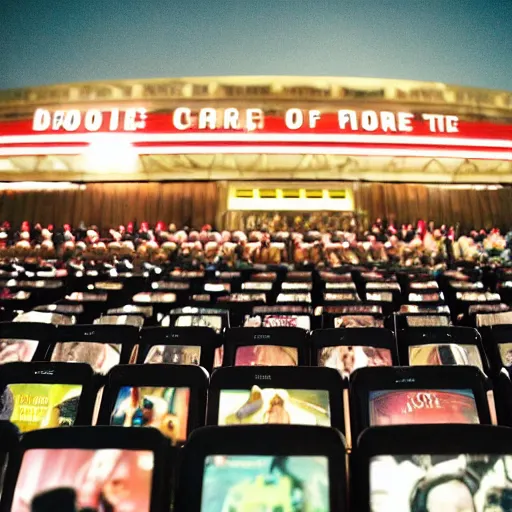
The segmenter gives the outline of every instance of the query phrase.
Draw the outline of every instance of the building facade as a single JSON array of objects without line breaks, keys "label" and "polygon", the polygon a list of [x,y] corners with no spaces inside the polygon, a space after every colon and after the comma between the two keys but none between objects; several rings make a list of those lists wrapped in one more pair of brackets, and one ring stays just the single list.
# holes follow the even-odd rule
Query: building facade
[{"label": "building facade", "polygon": [[[172,182],[186,190],[215,190],[215,223],[238,228],[249,212],[350,212],[365,216],[389,214],[401,219],[416,212],[413,206],[427,197],[425,213],[440,209],[438,196],[449,196],[446,214],[450,221],[464,210],[456,206],[455,197],[482,192],[496,205],[508,203],[508,184],[512,182],[512,93],[413,81],[353,78],[269,77],[212,77],[202,78],[164,79],[73,84],[0,91],[0,181],[64,181],[82,184],[76,193],[84,195],[94,187],[121,199],[123,187],[118,184],[138,183],[138,190],[148,189],[144,201],[156,201],[150,193],[153,182]],[[194,199],[192,193],[182,192],[192,211],[205,199]],[[492,222],[504,220],[509,213],[497,206]],[[489,221],[484,203],[473,223]],[[212,221],[210,212],[203,220]]]}]

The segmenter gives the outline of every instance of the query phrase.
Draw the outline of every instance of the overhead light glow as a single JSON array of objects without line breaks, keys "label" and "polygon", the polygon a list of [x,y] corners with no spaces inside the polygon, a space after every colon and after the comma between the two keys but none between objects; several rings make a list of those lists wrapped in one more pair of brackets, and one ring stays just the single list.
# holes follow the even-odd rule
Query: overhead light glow
[{"label": "overhead light glow", "polygon": [[0,191],[39,191],[62,190],[85,190],[87,185],[68,182],[39,182],[25,181],[23,182],[0,182]]},{"label": "overhead light glow", "polygon": [[115,170],[128,171],[133,171],[137,169],[138,159],[138,155],[129,141],[123,138],[119,138],[114,135],[107,135],[103,134],[101,138],[95,139],[81,154],[85,161],[84,165],[88,169],[99,171],[111,171]]}]

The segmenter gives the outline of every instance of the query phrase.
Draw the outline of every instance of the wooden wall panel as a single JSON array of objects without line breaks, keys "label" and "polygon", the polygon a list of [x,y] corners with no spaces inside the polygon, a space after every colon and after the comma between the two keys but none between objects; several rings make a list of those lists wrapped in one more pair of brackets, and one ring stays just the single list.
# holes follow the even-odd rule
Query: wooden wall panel
[{"label": "wooden wall panel", "polygon": [[370,222],[378,217],[394,219],[397,224],[415,222],[420,219],[429,220],[434,220],[438,225],[442,223],[453,225],[460,223],[461,230],[468,230],[474,228],[489,228],[496,226],[506,231],[512,227],[512,187],[505,187],[495,190],[453,189],[434,187],[418,184],[399,184],[365,183],[357,185],[355,196],[355,208]]},{"label": "wooden wall panel", "polygon": [[[186,224],[199,228],[205,223],[215,225],[217,213],[225,208],[220,182],[173,182],[165,183],[151,182],[147,183],[89,183],[85,190],[23,192],[9,191],[0,192],[0,220],[8,220],[16,227],[23,221],[60,224],[68,222],[76,226],[80,221],[104,227],[116,226],[131,220],[155,222],[161,220],[167,223],[173,222],[180,226]],[[396,224],[415,222],[419,219],[433,220],[437,223],[455,224],[459,222],[463,230],[496,226],[508,230],[512,225],[512,186],[494,190],[454,189],[427,186],[421,184],[353,183],[354,197],[355,209],[368,223],[379,217],[395,220]]]},{"label": "wooden wall panel", "polygon": [[44,191],[4,191],[0,193],[0,219],[10,221],[13,226],[17,226],[23,221],[60,224],[68,222],[76,226],[82,221],[89,225],[94,224],[104,227],[111,227],[134,220],[154,223],[161,220],[167,223],[173,222],[180,226],[186,224],[200,228],[205,223],[214,224],[218,205],[218,195],[216,182],[174,182],[172,183],[98,183],[88,184],[85,190]]}]

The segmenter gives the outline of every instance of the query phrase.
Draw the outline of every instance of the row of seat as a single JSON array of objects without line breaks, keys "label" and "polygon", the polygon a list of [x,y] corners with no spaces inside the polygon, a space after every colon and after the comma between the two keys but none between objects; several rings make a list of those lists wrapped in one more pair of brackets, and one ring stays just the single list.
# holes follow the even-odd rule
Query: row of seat
[{"label": "row of seat", "polygon": [[[289,302],[269,307],[254,294],[219,297],[230,300],[214,303],[189,301],[190,306],[176,307],[173,294],[159,293],[144,295],[145,301],[136,302],[137,295],[133,296],[133,300],[109,302],[107,294],[73,292],[60,301],[49,303],[42,298],[32,303],[12,299],[0,300],[3,304],[0,317],[4,321],[47,321],[66,324],[79,323],[125,323],[138,326],[207,325],[218,331],[230,326],[295,326],[310,330],[322,327],[347,327],[384,326],[393,330],[405,326],[449,325],[453,324],[473,326],[512,323],[512,314],[507,303],[484,296],[474,302],[457,300],[449,305],[439,301],[424,300],[413,303],[390,303],[377,300],[362,302],[350,299],[351,293],[329,294],[331,300],[316,308],[305,302]],[[20,312],[33,311],[32,318],[18,317]],[[45,313],[55,315],[51,320],[45,320]],[[423,298],[428,298],[428,294],[416,294]],[[166,301],[172,295],[171,302]]]},{"label": "row of seat", "polygon": [[[381,304],[342,301],[313,312],[306,303],[293,303],[280,310],[260,309],[268,306],[227,300],[220,309],[208,302],[172,312],[170,303],[127,301],[123,293],[112,303],[110,293],[90,312],[88,325],[26,323],[27,316],[18,316],[18,322],[0,324],[1,356],[0,376],[2,419],[13,422],[0,424],[0,452],[9,456],[0,509],[17,511],[165,511],[173,504],[175,512],[288,511],[395,511],[470,510],[480,512],[511,510],[512,479],[512,385],[507,368],[512,364],[512,327],[493,322],[509,306],[495,301],[464,301],[460,289],[449,284],[457,278],[448,274],[427,285],[433,276],[408,280],[411,293],[429,295],[433,289],[444,291],[444,301],[421,301],[393,312]],[[49,306],[43,294],[27,310],[73,317],[73,308],[88,309],[91,297],[74,295]],[[453,321],[476,326],[475,313],[492,316],[477,329],[449,326]],[[91,293],[97,299],[96,277],[77,293]],[[133,318],[142,317],[142,322],[131,325],[108,325]],[[261,327],[230,328],[235,325],[253,325],[256,315],[260,317]],[[347,316],[353,324],[370,326],[363,329],[347,329]],[[490,276],[466,275],[473,284]],[[310,323],[297,325],[300,317],[308,318]],[[296,327],[282,327],[293,318]],[[481,286],[469,291],[480,294]]]},{"label": "row of seat", "polygon": [[270,301],[288,302],[291,295],[304,294],[304,298],[318,302],[323,295],[342,294],[351,294],[358,299],[373,300],[373,297],[384,302],[392,302],[390,295],[400,295],[403,300],[418,300],[416,296],[428,292],[428,300],[443,300],[443,293],[449,298],[458,294],[462,300],[472,300],[471,296],[500,293],[510,295],[510,274],[506,273],[493,279],[481,272],[475,271],[448,271],[436,274],[426,270],[419,272],[411,269],[400,271],[381,270],[371,271],[349,267],[332,272],[278,272],[274,271],[201,273],[197,272],[166,272],[156,266],[151,272],[144,272],[140,274],[110,272],[101,274],[96,271],[77,272],[73,275],[59,271],[43,272],[45,279],[32,272],[29,276],[21,271],[5,272],[0,284],[8,290],[30,292],[35,296],[44,294],[59,296],[72,291],[124,296],[141,294],[141,299],[151,293],[158,295],[166,291],[168,300],[174,295],[173,302],[179,302],[197,295],[217,298],[231,294],[263,296]]},{"label": "row of seat", "polygon": [[[354,370],[349,383],[333,368],[257,366],[217,368],[210,377],[203,368],[190,365],[118,365],[111,369],[101,387],[95,382],[89,365],[81,363],[8,363],[0,368],[0,381],[3,391],[1,418],[16,423],[21,433],[44,427],[101,424],[156,426],[177,444],[184,442],[191,431],[205,423],[222,425],[276,423],[333,426],[356,437],[364,428],[387,421],[400,422],[438,423],[450,418],[462,418],[461,423],[491,423],[491,418],[507,426],[509,417],[501,414],[495,419],[494,401],[496,396],[500,413],[509,406],[508,373],[501,373],[491,382],[474,366],[365,367]],[[428,400],[437,402],[434,408],[427,405]],[[401,378],[407,382],[396,385]]]},{"label": "row of seat", "polygon": [[381,512],[394,510],[414,512],[468,510],[479,512],[509,511],[512,488],[512,429],[479,425],[428,425],[384,426],[365,430],[359,438],[355,449],[348,455],[343,434],[330,427],[287,425],[204,427],[196,430],[182,450],[174,450],[156,429],[101,427],[81,427],[42,430],[26,434],[19,444],[10,424],[0,423],[1,449],[9,459],[0,504],[0,510],[44,512],[52,511],[75,512],[131,510],[159,512],[173,508],[175,512],[207,512],[248,510],[349,512]]},{"label": "row of seat", "polygon": [[0,362],[19,361],[68,361],[72,355],[78,361],[90,364],[95,373],[103,375],[116,364],[151,363],[191,364],[200,365],[210,372],[214,367],[240,365],[326,366],[338,369],[346,377],[353,369],[364,366],[468,364],[476,366],[487,375],[495,375],[512,364],[512,325],[501,325],[477,329],[459,326],[437,327],[408,327],[394,331],[377,327],[368,327],[361,329],[320,329],[309,331],[295,327],[275,327],[229,328],[219,333],[208,327],[138,327],[127,325],[96,324],[90,325],[54,325],[50,324],[0,322]]}]

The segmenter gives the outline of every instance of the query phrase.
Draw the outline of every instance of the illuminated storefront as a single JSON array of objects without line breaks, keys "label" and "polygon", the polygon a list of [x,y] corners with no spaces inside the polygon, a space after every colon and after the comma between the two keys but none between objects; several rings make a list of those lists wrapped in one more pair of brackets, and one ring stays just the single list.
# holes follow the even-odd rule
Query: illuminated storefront
[{"label": "illuminated storefront", "polygon": [[236,211],[327,211],[348,212],[362,210],[360,187],[367,183],[401,183],[463,185],[502,187],[512,182],[512,93],[455,87],[444,84],[372,79],[245,77],[221,77],[62,85],[0,92],[0,181],[61,181],[86,183],[161,181],[215,183],[218,189],[218,219]]}]

